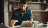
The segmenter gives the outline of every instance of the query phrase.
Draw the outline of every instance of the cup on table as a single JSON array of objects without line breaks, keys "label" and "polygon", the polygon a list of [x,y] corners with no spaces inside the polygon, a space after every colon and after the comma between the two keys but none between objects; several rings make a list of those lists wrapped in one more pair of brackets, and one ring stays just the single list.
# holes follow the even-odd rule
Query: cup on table
[{"label": "cup on table", "polygon": [[47,28],[48,26],[48,21],[47,23]]},{"label": "cup on table", "polygon": [[38,21],[33,21],[34,23],[34,27],[37,27]]}]

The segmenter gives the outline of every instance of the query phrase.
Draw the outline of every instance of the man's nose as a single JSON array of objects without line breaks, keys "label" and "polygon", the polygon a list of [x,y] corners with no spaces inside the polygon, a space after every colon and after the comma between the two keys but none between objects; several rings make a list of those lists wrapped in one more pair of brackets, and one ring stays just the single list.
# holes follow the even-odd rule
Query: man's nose
[{"label": "man's nose", "polygon": [[21,8],[24,9],[24,8],[25,7]]}]

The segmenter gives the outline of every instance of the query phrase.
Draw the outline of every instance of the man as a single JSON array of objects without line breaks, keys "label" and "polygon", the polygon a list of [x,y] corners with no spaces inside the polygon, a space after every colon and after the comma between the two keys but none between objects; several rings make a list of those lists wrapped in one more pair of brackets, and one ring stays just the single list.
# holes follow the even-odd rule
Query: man
[{"label": "man", "polygon": [[[13,26],[14,26],[14,23],[15,25],[21,25],[22,21],[32,21],[33,19],[32,19],[32,16],[33,16],[32,13],[31,9],[27,8],[26,0],[22,0],[20,1],[20,4],[19,4],[20,6],[19,9],[14,10],[12,14],[12,18],[11,18],[11,21],[10,24]],[[18,20],[18,22],[13,22],[13,20]],[[30,26],[30,25],[28,25],[28,22],[27,24],[30,28],[32,25]],[[31,24],[33,24],[33,22],[30,22]],[[15,23],[16,23],[16,24]]]}]

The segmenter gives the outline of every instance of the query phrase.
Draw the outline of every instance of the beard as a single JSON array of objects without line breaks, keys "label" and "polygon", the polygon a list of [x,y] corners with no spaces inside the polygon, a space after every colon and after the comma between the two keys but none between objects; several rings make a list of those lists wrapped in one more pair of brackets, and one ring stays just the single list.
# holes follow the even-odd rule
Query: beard
[{"label": "beard", "polygon": [[21,9],[21,11],[24,11],[24,9]]}]

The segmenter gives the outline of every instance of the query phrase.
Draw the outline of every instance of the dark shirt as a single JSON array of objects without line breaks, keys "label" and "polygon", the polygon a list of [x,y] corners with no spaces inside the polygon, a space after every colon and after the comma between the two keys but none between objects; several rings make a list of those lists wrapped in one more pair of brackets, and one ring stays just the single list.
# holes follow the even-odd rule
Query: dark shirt
[{"label": "dark shirt", "polygon": [[20,7],[19,9],[17,9],[13,11],[11,21],[13,19],[14,20],[18,20],[18,23],[17,21],[15,25],[21,25],[22,21],[25,21],[32,20],[32,15],[33,17],[31,9],[27,8],[26,7],[24,14],[23,12],[23,17],[22,15]]}]

